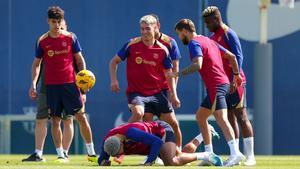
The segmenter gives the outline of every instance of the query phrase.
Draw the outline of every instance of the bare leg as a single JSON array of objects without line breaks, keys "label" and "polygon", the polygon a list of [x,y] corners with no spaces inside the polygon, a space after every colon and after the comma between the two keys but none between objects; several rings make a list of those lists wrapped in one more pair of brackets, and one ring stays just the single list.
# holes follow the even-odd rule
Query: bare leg
[{"label": "bare leg", "polygon": [[63,130],[63,139],[62,141],[63,149],[68,151],[72,142],[72,141],[74,134],[73,120],[72,118],[68,118],[65,120],[63,120],[64,129]]},{"label": "bare leg", "polygon": [[62,133],[60,125],[61,121],[62,120],[58,117],[54,116],[52,118],[52,134],[54,143],[56,148],[61,148],[62,146]]},{"label": "bare leg", "polygon": [[182,152],[188,153],[192,153],[196,152],[197,148],[200,146],[200,142],[199,144],[198,140],[194,139],[192,140],[183,147]]},{"label": "bare leg", "polygon": [[221,110],[217,110],[214,112],[214,116],[216,120],[216,121],[221,129],[222,129],[222,131],[227,141],[229,141],[235,139],[235,137],[234,132],[228,120],[227,115],[227,109],[219,109]]},{"label": "bare leg", "polygon": [[211,110],[208,109],[203,107],[200,107],[196,114],[196,118],[198,123],[200,127],[203,138],[204,143],[205,145],[209,145],[213,142],[211,141],[212,137],[211,139],[211,133],[209,129],[208,121],[207,120],[208,118],[211,114],[212,113]]},{"label": "bare leg", "polygon": [[208,153],[181,153],[176,156],[176,147],[175,143],[171,142],[168,142],[163,145],[160,152],[160,156],[166,166],[181,166],[186,164],[197,160],[197,156],[199,159],[199,155],[203,160],[209,157]]},{"label": "bare leg", "polygon": [[42,151],[44,146],[45,140],[47,133],[47,124],[48,120],[47,118],[45,119],[38,119],[36,120],[35,133],[35,149],[40,150]]},{"label": "bare leg", "polygon": [[160,121],[161,120],[166,122],[173,128],[176,140],[176,145],[179,147],[183,146],[182,145],[182,135],[181,130],[179,126],[179,122],[177,120],[174,112],[170,112],[172,113],[161,113],[160,117]]},{"label": "bare leg", "polygon": [[235,109],[234,111],[235,115],[237,118],[237,119],[241,126],[242,130],[243,138],[252,137],[253,137],[253,129],[251,124],[249,120],[247,115],[247,111],[246,108],[241,108],[239,109]]},{"label": "bare leg", "polygon": [[87,143],[91,143],[92,141],[92,134],[90,126],[86,116],[85,113],[77,113],[76,112],[75,117],[79,124],[81,134],[86,144]]},{"label": "bare leg", "polygon": [[235,114],[235,111],[233,110],[228,110],[228,119],[234,131],[235,137],[235,139],[239,139],[239,127],[237,122],[237,118]]},{"label": "bare leg", "polygon": [[154,121],[153,120],[154,115],[151,113],[145,112],[143,119],[143,121],[148,122]]},{"label": "bare leg", "polygon": [[131,110],[132,115],[129,119],[128,122],[130,123],[135,122],[142,121],[144,114],[144,107],[140,105],[135,105],[130,108]]}]

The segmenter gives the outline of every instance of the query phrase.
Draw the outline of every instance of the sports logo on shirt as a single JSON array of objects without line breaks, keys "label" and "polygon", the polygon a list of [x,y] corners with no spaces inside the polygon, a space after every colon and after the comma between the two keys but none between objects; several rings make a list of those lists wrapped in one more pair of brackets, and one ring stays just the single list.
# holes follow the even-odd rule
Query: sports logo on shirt
[{"label": "sports logo on shirt", "polygon": [[136,61],[137,64],[141,64],[143,61],[144,60],[140,57],[136,57],[135,61]]},{"label": "sports logo on shirt", "polygon": [[153,56],[155,59],[158,59],[159,55],[156,53],[154,53]]},{"label": "sports logo on shirt", "polygon": [[49,50],[47,53],[49,57],[53,57],[54,55],[54,51],[53,50]]},{"label": "sports logo on shirt", "polygon": [[62,44],[63,47],[66,47],[67,46],[67,42],[65,41],[63,41]]}]

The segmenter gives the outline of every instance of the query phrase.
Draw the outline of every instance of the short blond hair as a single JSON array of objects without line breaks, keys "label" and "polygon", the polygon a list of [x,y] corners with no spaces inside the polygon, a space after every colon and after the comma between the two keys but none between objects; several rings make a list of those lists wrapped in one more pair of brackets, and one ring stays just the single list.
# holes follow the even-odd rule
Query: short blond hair
[{"label": "short blond hair", "polygon": [[140,24],[144,23],[148,25],[158,24],[157,23],[157,19],[152,15],[146,15],[142,17],[141,16],[140,23]]}]

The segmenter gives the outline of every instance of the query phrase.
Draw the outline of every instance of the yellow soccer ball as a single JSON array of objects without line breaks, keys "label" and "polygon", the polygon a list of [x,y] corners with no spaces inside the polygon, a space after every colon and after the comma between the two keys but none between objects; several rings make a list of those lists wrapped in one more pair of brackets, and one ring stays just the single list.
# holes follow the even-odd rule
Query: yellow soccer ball
[{"label": "yellow soccer ball", "polygon": [[94,75],[91,71],[87,70],[81,70],[81,71],[77,73],[76,78],[76,84],[79,88],[85,92],[89,90],[94,86],[96,79]]}]

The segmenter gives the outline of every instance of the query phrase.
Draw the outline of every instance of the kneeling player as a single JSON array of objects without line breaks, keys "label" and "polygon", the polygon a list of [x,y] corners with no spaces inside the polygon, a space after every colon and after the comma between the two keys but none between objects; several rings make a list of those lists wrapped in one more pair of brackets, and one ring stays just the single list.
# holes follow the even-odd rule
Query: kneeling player
[{"label": "kneeling player", "polygon": [[157,157],[160,156],[166,166],[177,166],[184,165],[191,162],[198,160],[206,160],[217,166],[222,166],[223,163],[220,157],[212,153],[205,152],[201,153],[180,153],[176,156],[176,150],[175,137],[174,132],[170,125],[162,121],[156,121],[152,122],[138,122],[126,124],[115,128],[109,131],[109,132],[105,138],[103,143],[101,155],[98,159],[98,164],[103,166],[106,165],[110,165],[109,156],[116,156],[124,154],[128,155],[133,154],[143,155],[147,155],[147,159],[143,165],[152,165]]}]

